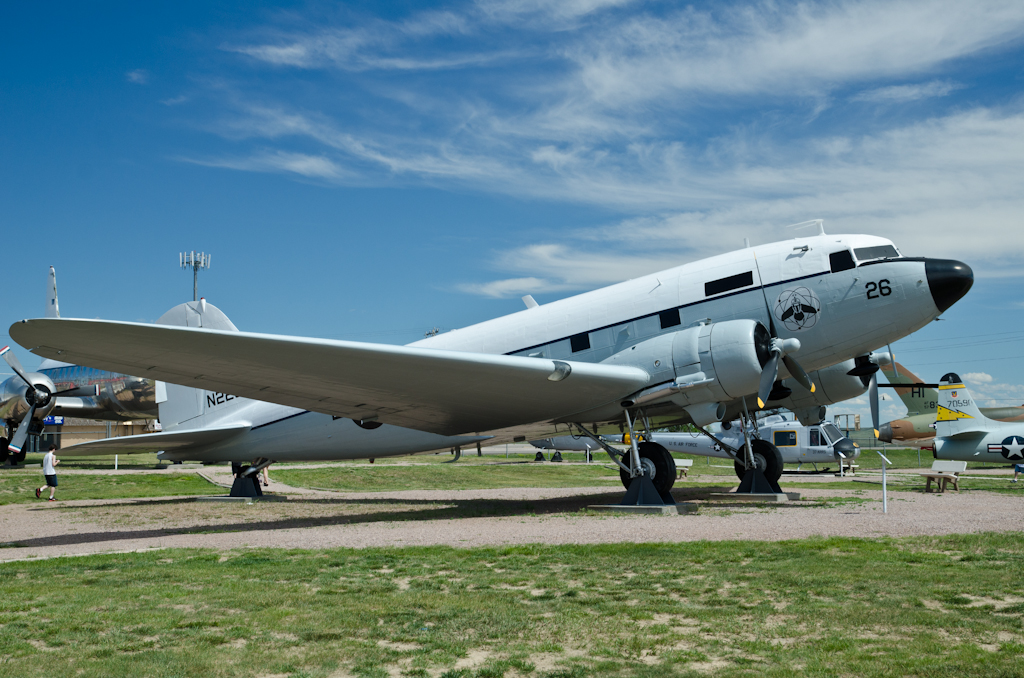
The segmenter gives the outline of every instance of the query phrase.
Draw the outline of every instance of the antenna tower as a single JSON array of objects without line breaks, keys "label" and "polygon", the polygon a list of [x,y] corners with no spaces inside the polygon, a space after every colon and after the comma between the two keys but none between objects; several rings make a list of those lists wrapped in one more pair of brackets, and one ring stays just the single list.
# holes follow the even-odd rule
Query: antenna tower
[{"label": "antenna tower", "polygon": [[211,264],[212,256],[206,253],[191,251],[193,252],[179,253],[179,264],[182,269],[192,269],[194,274],[194,286],[193,290],[194,296],[194,301],[198,300],[197,290],[198,282],[198,271],[205,269],[209,269]]}]

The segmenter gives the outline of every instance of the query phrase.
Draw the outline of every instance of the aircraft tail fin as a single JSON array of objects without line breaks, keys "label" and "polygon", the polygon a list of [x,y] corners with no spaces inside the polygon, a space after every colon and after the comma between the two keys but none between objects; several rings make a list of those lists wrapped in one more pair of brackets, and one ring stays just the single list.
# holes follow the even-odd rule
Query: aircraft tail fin
[{"label": "aircraft tail fin", "polygon": [[60,318],[58,299],[57,295],[55,270],[53,266],[50,266],[48,279],[47,300],[45,315],[48,318]]},{"label": "aircraft tail fin", "polygon": [[990,420],[981,413],[971,394],[957,374],[949,373],[942,377],[938,391],[938,398],[935,429],[937,437],[949,437],[964,433],[985,430],[987,424]]},{"label": "aircraft tail fin", "polygon": [[[157,382],[156,393],[160,421],[165,431],[180,428],[187,422],[192,422],[186,425],[192,427],[197,423],[196,418],[206,414],[206,392],[199,389],[169,383]],[[155,322],[159,325],[186,327],[200,327],[219,330],[239,331],[221,310],[204,299],[197,300],[178,305],[167,312]]]},{"label": "aircraft tail fin", "polygon": [[[935,412],[938,399],[938,395],[935,389],[918,386],[894,389],[907,408],[909,416]],[[881,366],[881,370],[891,384],[904,384],[922,383],[921,379],[899,364],[894,362],[888,365]]]}]

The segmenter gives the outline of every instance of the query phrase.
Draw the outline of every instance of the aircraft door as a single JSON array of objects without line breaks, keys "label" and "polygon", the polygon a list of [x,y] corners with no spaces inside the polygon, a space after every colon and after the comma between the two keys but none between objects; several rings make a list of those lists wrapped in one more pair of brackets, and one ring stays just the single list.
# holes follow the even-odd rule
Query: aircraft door
[{"label": "aircraft door", "polygon": [[801,458],[806,458],[813,455],[819,455],[828,451],[829,443],[818,427],[811,427],[808,431],[808,438],[806,447],[801,452]]}]

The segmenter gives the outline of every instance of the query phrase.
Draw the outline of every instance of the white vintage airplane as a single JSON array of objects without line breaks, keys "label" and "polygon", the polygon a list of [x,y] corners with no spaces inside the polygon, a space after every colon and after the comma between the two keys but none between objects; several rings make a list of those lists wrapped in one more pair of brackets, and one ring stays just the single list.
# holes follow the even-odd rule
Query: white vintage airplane
[{"label": "white vintage airplane", "polygon": [[1016,421],[1007,422],[990,419],[978,407],[971,394],[958,375],[954,373],[948,373],[939,381],[934,444],[934,455],[935,459],[1024,464],[1024,422]]},{"label": "white vintage airplane", "polygon": [[[401,346],[99,320],[45,318],[15,322],[9,335],[38,355],[342,417],[366,424],[381,423],[445,437],[488,438],[495,443],[543,438],[575,428],[589,436],[624,425],[633,430],[636,419],[655,424],[692,423],[698,426],[741,417],[768,404],[793,410],[806,424],[820,421],[823,406],[859,395],[873,384],[880,357],[872,352],[927,325],[967,292],[973,283],[972,269],[958,261],[904,257],[889,239],[863,235],[823,234],[747,248],[653,274]],[[648,487],[665,498],[675,479],[669,451],[654,443],[632,447],[626,456],[609,449],[638,492]],[[758,441],[766,477],[777,479],[782,467],[781,453],[767,441]],[[210,435],[183,422],[175,429],[182,438]],[[741,457],[751,470],[756,463],[748,448]]]}]

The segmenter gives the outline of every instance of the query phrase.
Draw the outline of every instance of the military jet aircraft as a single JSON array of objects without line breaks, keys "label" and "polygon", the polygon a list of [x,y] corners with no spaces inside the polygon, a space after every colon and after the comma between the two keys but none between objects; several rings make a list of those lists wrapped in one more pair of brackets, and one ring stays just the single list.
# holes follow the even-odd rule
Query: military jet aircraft
[{"label": "military jet aircraft", "polygon": [[[906,417],[888,422],[880,426],[878,439],[886,443],[899,442],[916,447],[929,447],[935,436],[936,410],[939,396],[935,389],[922,384],[920,379],[898,362],[888,366],[882,366],[881,370],[891,384],[907,384],[906,388],[898,386],[895,390],[908,409]],[[1012,407],[978,408],[987,418],[998,421],[1024,421],[1024,406]]]},{"label": "military jet aircraft", "polygon": [[1000,422],[989,418],[978,408],[969,391],[957,374],[948,372],[939,382],[934,447],[935,459],[971,461],[1024,463],[1024,422]]},{"label": "military jet aircraft", "polygon": [[[868,235],[826,235],[819,235],[746,248],[575,296],[402,346],[110,321],[49,318],[19,321],[10,328],[12,338],[39,355],[270,402],[367,423],[381,423],[447,437],[489,436],[493,442],[517,442],[566,433],[570,426],[590,437],[623,424],[633,432],[638,417],[646,424],[690,423],[699,426],[748,416],[749,411],[772,405],[793,410],[805,423],[820,421],[821,408],[874,389],[879,349],[931,322],[971,289],[974,272],[960,261],[905,257],[890,240]],[[665,499],[675,479],[671,454],[662,446],[649,442],[622,455],[608,449],[631,479],[630,494],[650,489]],[[778,448],[760,440],[753,443],[766,463],[762,476],[777,479],[783,467]],[[754,458],[744,450],[743,461],[756,479]]]}]

